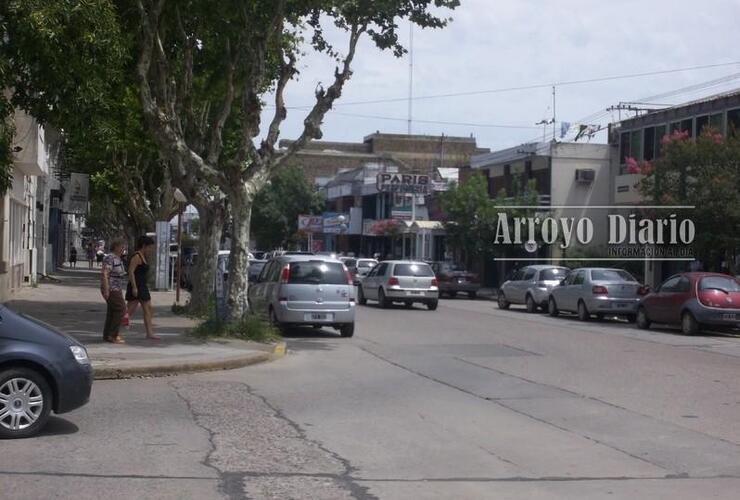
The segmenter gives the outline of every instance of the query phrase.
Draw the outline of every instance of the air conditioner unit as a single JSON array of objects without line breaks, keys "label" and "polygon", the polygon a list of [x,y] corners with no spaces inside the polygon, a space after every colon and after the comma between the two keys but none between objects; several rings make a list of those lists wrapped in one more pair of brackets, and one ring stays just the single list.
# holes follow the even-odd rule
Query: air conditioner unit
[{"label": "air conditioner unit", "polygon": [[575,174],[575,180],[579,183],[588,184],[592,183],[595,179],[595,169],[576,169]]}]

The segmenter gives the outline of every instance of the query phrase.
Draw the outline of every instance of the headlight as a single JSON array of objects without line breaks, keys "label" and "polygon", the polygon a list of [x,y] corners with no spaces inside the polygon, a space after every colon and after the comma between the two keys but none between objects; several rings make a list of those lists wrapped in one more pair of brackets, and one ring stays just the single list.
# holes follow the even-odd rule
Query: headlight
[{"label": "headlight", "polygon": [[78,363],[83,364],[88,364],[89,360],[86,349],[82,347],[74,345],[69,347],[74,357]]}]

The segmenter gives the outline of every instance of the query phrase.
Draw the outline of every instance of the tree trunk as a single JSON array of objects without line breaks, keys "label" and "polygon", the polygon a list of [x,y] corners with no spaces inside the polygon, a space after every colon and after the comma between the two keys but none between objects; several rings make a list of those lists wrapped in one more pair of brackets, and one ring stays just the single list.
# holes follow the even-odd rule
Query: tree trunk
[{"label": "tree trunk", "polygon": [[198,212],[199,218],[198,259],[192,274],[193,289],[191,293],[190,308],[193,312],[205,311],[213,294],[215,273],[217,264],[217,258],[225,220],[225,200],[214,200],[204,204],[194,204]]},{"label": "tree trunk", "polygon": [[232,216],[231,244],[229,260],[229,270],[227,300],[227,307],[230,320],[238,320],[244,317],[248,311],[247,297],[248,291],[248,283],[247,276],[252,204],[252,200],[247,194],[244,188],[238,190],[234,190],[229,195],[229,199]]}]

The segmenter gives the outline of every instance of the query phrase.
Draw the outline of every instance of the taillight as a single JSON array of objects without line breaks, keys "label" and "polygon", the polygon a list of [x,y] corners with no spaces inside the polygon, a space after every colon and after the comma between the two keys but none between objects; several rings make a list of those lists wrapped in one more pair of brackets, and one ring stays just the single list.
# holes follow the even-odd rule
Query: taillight
[{"label": "taillight", "polygon": [[649,292],[649,287],[645,286],[640,286],[637,291],[637,294],[641,296],[647,295]]},{"label": "taillight", "polygon": [[593,286],[592,289],[592,293],[595,295],[604,295],[608,294],[608,289],[604,286]]},{"label": "taillight", "polygon": [[431,282],[431,286],[436,287],[438,286],[438,282],[436,278],[432,278]]},{"label": "taillight", "polygon": [[287,284],[289,280],[290,272],[290,264],[286,264],[282,269],[281,271],[281,275],[280,280],[282,284]]},{"label": "taillight", "polygon": [[395,277],[390,277],[388,280],[388,286],[395,286],[399,285],[399,280]]},{"label": "taillight", "polygon": [[353,285],[354,284],[354,280],[352,274],[349,270],[345,269],[345,274],[347,281],[349,285]]}]

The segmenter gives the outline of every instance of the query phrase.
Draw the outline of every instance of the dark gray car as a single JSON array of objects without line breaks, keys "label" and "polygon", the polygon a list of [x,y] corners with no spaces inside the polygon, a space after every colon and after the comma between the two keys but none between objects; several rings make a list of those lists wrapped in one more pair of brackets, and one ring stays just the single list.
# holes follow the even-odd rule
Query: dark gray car
[{"label": "dark gray car", "polygon": [[0,438],[20,438],[32,436],[44,427],[52,410],[58,414],[71,411],[83,405],[89,400],[93,379],[93,372],[84,346],[71,337],[31,317],[16,313],[4,306],[0,306]]}]

